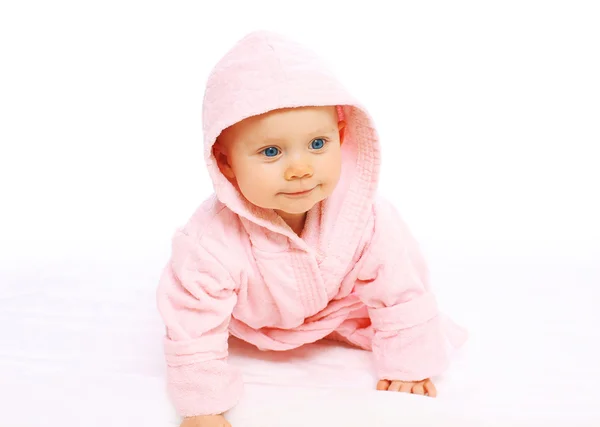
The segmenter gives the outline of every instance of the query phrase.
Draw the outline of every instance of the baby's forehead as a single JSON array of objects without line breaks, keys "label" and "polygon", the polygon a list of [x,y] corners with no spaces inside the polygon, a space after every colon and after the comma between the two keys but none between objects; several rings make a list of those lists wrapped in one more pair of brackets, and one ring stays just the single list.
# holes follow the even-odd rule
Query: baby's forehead
[{"label": "baby's forehead", "polygon": [[237,123],[229,128],[227,133],[234,138],[255,136],[262,137],[273,137],[296,134],[304,132],[309,133],[321,130],[335,130],[338,120],[337,110],[335,106],[326,106],[312,107],[306,107],[290,108],[274,110],[263,114],[247,118]]}]

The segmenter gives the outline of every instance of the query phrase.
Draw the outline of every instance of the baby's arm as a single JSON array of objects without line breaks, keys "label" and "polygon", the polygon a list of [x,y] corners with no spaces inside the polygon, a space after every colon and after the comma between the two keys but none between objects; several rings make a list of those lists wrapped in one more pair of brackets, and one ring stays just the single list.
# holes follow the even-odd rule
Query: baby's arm
[{"label": "baby's arm", "polygon": [[[180,415],[186,417],[221,414],[235,405],[241,396],[243,385],[240,373],[227,363],[228,347],[228,324],[237,299],[234,282],[222,264],[204,247],[194,239],[182,232],[178,232],[173,239],[172,257],[161,277],[157,295],[158,307],[166,326],[166,335],[164,344],[167,366],[168,391],[173,404]],[[192,424],[190,420],[187,425],[209,426],[218,424]]]},{"label": "baby's arm", "polygon": [[362,265],[359,275],[358,295],[368,307],[372,324],[375,332],[372,346],[379,380],[378,388],[407,391],[409,386],[420,391],[420,386],[429,385],[428,379],[443,372],[448,364],[445,336],[434,296],[430,289],[427,267],[415,240],[393,206],[381,198],[375,206],[375,216],[373,236],[361,261]]}]

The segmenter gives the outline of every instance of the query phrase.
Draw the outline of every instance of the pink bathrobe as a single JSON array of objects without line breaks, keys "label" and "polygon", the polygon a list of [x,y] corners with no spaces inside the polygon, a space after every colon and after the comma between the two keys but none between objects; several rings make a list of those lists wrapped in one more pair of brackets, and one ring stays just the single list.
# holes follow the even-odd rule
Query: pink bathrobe
[{"label": "pink bathrobe", "polygon": [[[380,160],[380,149],[374,124],[365,108],[349,94],[314,54],[299,45],[273,33],[260,31],[250,34],[238,42],[214,68],[207,83],[203,111],[205,161],[214,184],[215,194],[201,205],[185,226],[178,230],[173,239],[171,259],[164,271],[158,289],[158,307],[166,325],[165,349],[170,397],[181,416],[221,413],[233,407],[241,397],[243,384],[240,372],[227,362],[229,334],[233,335],[262,349],[283,351],[325,338],[342,340],[373,352],[377,379],[420,380],[440,374],[448,364],[447,344],[461,342],[439,313],[428,280],[427,268],[415,241],[392,205],[376,195]],[[347,124],[343,150],[342,177],[333,194],[309,211],[304,231],[299,238],[273,211],[259,208],[247,202],[219,171],[211,147],[222,130],[247,117],[284,107],[337,105]]]}]

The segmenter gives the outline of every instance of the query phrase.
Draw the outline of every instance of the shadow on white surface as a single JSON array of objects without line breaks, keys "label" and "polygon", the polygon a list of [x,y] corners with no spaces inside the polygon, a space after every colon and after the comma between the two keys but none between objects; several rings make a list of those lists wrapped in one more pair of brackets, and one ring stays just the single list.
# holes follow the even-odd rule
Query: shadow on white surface
[{"label": "shadow on white surface", "polygon": [[[261,352],[234,339],[231,344],[231,361],[242,368],[247,385],[243,401],[227,415],[235,427],[325,425],[365,426],[428,425],[552,425],[591,426],[600,423],[597,386],[600,381],[599,315],[595,307],[600,296],[600,273],[595,252],[572,260],[563,256],[527,257],[485,253],[469,254],[432,246],[427,248],[436,290],[443,310],[469,329],[470,341],[457,355],[448,373],[436,381],[440,396],[434,399],[374,391],[375,383],[369,353],[333,343],[318,343],[285,353]],[[164,392],[164,370],[161,343],[163,327],[156,310],[154,294],[158,275],[166,259],[164,251],[126,246],[117,249],[99,249],[68,256],[60,255],[37,265],[34,259],[17,260],[1,272],[0,317],[0,371],[1,425],[18,427],[51,426],[177,426],[178,420]],[[30,269],[20,268],[21,263],[29,263]]]}]

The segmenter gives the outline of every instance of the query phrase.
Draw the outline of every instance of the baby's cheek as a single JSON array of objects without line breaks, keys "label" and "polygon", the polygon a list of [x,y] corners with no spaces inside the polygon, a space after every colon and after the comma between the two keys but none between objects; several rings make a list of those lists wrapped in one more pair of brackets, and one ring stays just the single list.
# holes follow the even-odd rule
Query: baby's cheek
[{"label": "baby's cheek", "polygon": [[326,159],[327,163],[324,167],[328,174],[329,181],[335,184],[339,179],[341,174],[342,166],[341,153],[336,152]]},{"label": "baby's cheek", "polygon": [[276,183],[275,179],[267,174],[261,174],[259,171],[255,170],[243,177],[243,182],[240,181],[239,186],[244,196],[252,203],[258,206],[266,208],[272,207],[270,202],[278,191],[275,187]]}]

